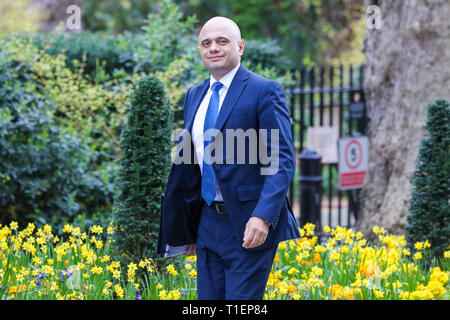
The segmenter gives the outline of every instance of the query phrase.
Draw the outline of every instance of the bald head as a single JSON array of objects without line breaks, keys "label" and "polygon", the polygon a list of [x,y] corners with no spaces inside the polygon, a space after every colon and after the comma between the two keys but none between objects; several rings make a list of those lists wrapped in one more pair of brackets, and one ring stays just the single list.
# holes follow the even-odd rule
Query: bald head
[{"label": "bald head", "polygon": [[228,18],[220,16],[217,16],[212,18],[205,23],[200,31],[199,36],[199,42],[201,42],[202,41],[201,36],[210,29],[213,28],[219,28],[227,31],[233,36],[233,40],[237,41],[241,40],[241,33],[239,28],[237,24],[232,20]]},{"label": "bald head", "polygon": [[199,34],[199,46],[200,52],[204,65],[211,73],[216,80],[220,80],[221,78],[235,67],[239,65],[244,49],[245,43],[241,36],[240,30],[236,23],[229,18],[217,16],[210,19],[204,24]]}]

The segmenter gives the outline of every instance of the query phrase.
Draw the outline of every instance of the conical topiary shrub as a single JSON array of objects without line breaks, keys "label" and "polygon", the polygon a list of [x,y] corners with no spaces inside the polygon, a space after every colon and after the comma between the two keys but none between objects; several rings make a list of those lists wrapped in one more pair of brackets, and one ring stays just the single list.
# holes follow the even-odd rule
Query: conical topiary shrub
[{"label": "conical topiary shrub", "polygon": [[117,191],[114,201],[112,224],[115,228],[112,237],[113,258],[120,262],[123,268],[131,262],[137,263],[144,258],[156,258],[156,248],[158,239],[160,218],[160,201],[170,166],[171,138],[173,115],[161,81],[155,77],[145,76],[138,81],[131,101],[131,105],[127,111],[128,123],[121,133],[120,140],[121,153],[120,168],[115,184]]},{"label": "conical topiary shrub", "polygon": [[[411,249],[415,251],[414,243],[428,241],[430,245],[431,257],[442,258],[444,252],[450,244],[450,227],[449,223],[450,213],[450,109],[449,102],[441,99],[427,106],[427,120],[425,128],[427,131],[422,140],[414,174],[412,180],[413,190],[409,208],[410,214],[407,218],[408,223],[405,229],[405,235]],[[428,263],[431,259],[426,259]]]}]

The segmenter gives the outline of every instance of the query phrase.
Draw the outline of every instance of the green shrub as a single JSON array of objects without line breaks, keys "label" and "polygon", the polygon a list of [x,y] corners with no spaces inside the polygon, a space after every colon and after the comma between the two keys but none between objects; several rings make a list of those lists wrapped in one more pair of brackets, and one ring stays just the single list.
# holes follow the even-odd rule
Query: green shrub
[{"label": "green shrub", "polygon": [[425,128],[427,132],[422,139],[415,171],[412,180],[413,190],[409,208],[410,214],[407,218],[408,223],[405,228],[406,238],[409,244],[413,245],[417,242],[423,242],[428,240],[431,246],[432,257],[441,258],[449,245],[450,226],[449,222],[450,216],[450,106],[449,102],[441,99],[427,106],[427,119]]},{"label": "green shrub", "polygon": [[244,53],[242,57],[242,61],[251,69],[255,68],[259,65],[264,69],[269,69],[274,68],[278,70],[286,70],[290,69],[292,64],[289,58],[283,55],[282,49],[278,44],[276,40],[270,39],[265,41],[249,39],[245,41],[245,48]]},{"label": "green shrub", "polygon": [[77,71],[77,66],[73,60],[81,61],[84,54],[86,55],[86,59],[83,73],[94,76],[99,66],[103,66],[103,70],[108,74],[113,74],[116,69],[121,69],[128,73],[133,71],[134,65],[132,58],[132,54],[129,50],[129,44],[127,38],[123,36],[106,35],[101,33],[81,32],[80,33],[58,34],[35,34],[25,36],[32,37],[34,45],[39,49],[44,50],[49,54],[53,56],[61,53],[65,53],[66,62],[67,66],[73,71]]},{"label": "green shrub", "polygon": [[126,76],[126,79],[111,78],[103,72],[102,67],[98,68],[94,79],[88,75],[83,74],[83,66],[86,62],[84,58],[80,61],[73,61],[73,71],[66,65],[66,57],[63,53],[53,56],[34,46],[31,38],[14,37],[10,39],[0,41],[0,46],[2,46],[10,59],[20,61],[27,69],[24,75],[28,78],[29,82],[39,86],[39,94],[48,97],[57,107],[52,113],[58,125],[63,126],[67,125],[75,127],[88,145],[100,153],[106,155],[96,164],[101,164],[102,160],[109,161],[112,155],[120,153],[118,139],[123,123],[125,110],[131,94],[131,83],[137,79],[137,75]]},{"label": "green shrub", "polygon": [[12,61],[0,60],[0,223],[15,220],[22,224],[33,221],[40,225],[47,223],[59,227],[65,223],[71,223],[76,215],[83,212],[88,216],[109,211],[109,203],[112,199],[113,191],[108,183],[108,167],[94,168],[91,162],[95,155],[79,136],[73,127],[62,127],[55,123],[53,116],[55,105],[48,97],[40,94],[40,86],[36,83],[28,80],[30,71],[27,65]]},{"label": "green shrub", "polygon": [[160,198],[164,188],[170,166],[171,136],[173,116],[170,110],[170,105],[166,96],[162,82],[158,78],[145,76],[137,82],[130,107],[127,111],[128,123],[122,132],[120,139],[122,154],[118,176],[116,182],[117,192],[114,200],[112,224],[114,228],[112,248],[114,252],[115,260],[120,261],[122,265],[127,265],[131,262],[138,262],[145,257],[156,257],[156,249],[159,232]]},{"label": "green shrub", "polygon": [[169,0],[162,0],[158,10],[149,14],[145,24],[142,28],[145,33],[141,41],[134,41],[135,47],[133,50],[136,64],[134,69],[137,71],[152,72],[164,70],[172,61],[185,55],[189,55],[190,52],[198,52],[195,43],[190,42],[190,36],[194,30],[195,16],[191,16],[184,19],[183,14],[175,3]]}]

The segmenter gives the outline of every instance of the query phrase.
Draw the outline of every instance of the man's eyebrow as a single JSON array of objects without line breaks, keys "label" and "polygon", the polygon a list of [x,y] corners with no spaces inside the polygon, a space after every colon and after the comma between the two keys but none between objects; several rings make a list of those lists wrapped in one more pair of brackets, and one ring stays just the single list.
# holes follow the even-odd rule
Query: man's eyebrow
[{"label": "man's eyebrow", "polygon": [[[218,36],[220,37],[215,38],[220,40],[224,39],[228,41],[230,40],[226,37],[224,36]],[[212,39],[208,38],[204,38],[206,39],[203,39],[199,42],[201,43],[205,41],[209,41]]]}]

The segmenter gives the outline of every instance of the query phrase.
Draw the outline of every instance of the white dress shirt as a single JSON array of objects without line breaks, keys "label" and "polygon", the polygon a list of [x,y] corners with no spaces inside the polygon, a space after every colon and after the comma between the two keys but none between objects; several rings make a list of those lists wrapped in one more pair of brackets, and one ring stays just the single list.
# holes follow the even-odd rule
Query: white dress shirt
[{"label": "white dress shirt", "polygon": [[[204,123],[209,103],[212,93],[212,85],[217,81],[211,74],[210,79],[210,86],[198,109],[194,120],[192,132],[192,137],[195,150],[199,164],[200,170],[202,172],[203,161],[204,145],[204,137],[203,135]],[[239,63],[238,65],[223,77],[219,80],[223,85],[219,92],[219,114],[223,102],[225,98],[232,81],[240,65]],[[218,186],[216,176],[216,195],[213,201],[223,201],[223,198]]]}]

